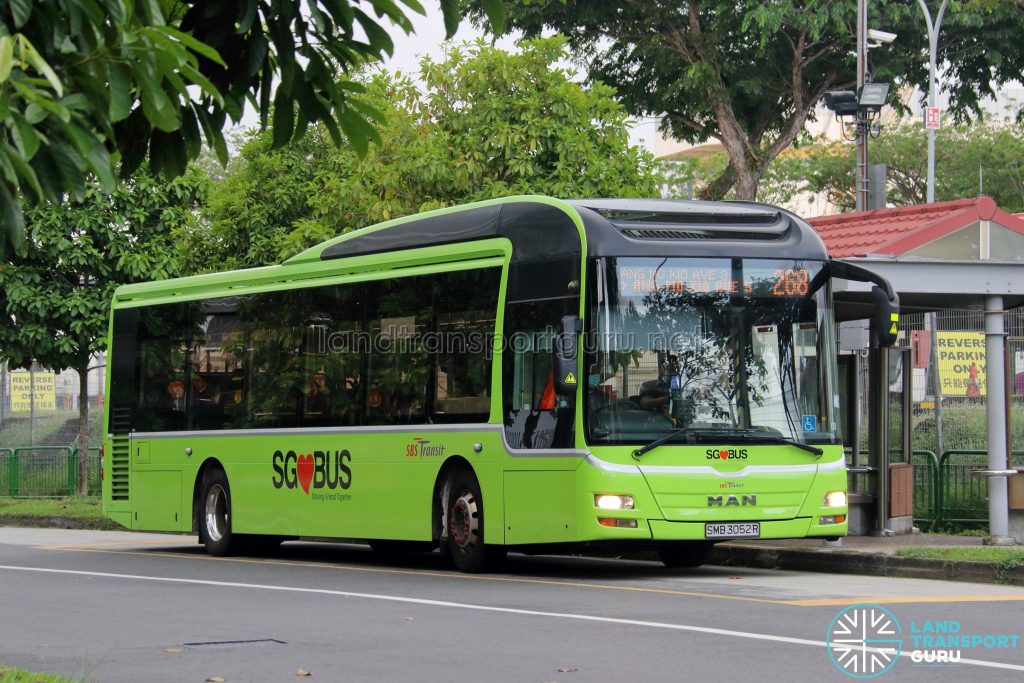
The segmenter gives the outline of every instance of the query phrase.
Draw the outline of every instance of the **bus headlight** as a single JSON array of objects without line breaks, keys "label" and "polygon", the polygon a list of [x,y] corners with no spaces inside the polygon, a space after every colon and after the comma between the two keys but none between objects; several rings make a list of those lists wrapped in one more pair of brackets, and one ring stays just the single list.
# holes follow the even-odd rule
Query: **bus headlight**
[{"label": "bus headlight", "polygon": [[843,491],[833,491],[828,493],[824,496],[823,505],[825,507],[845,507],[847,504],[847,494]]},{"label": "bus headlight", "polygon": [[611,510],[630,510],[634,508],[634,501],[632,496],[625,495],[595,494],[595,506],[600,509]]}]

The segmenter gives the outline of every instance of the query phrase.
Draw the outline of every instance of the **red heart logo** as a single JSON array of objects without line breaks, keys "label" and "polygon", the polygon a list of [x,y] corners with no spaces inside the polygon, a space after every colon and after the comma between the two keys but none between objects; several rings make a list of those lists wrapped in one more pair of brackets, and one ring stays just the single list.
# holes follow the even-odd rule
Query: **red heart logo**
[{"label": "red heart logo", "polygon": [[299,482],[303,490],[308,494],[311,481],[313,477],[314,465],[314,460],[312,454],[300,455],[297,459],[296,471]]},{"label": "red heart logo", "polygon": [[727,450],[721,450],[719,453],[719,457],[723,460],[727,460],[729,454]]}]

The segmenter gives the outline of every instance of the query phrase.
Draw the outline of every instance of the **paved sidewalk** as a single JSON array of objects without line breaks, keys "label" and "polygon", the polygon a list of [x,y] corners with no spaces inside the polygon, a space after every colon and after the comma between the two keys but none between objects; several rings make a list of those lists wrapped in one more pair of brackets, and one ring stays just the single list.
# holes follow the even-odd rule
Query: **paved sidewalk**
[{"label": "paved sidewalk", "polygon": [[900,577],[1010,584],[1024,586],[1024,566],[1012,567],[1000,566],[989,563],[900,557],[895,554],[900,548],[919,547],[982,547],[982,537],[916,533],[907,535],[883,537],[859,536],[844,537],[837,542],[829,543],[819,539],[799,539],[752,541],[732,541],[716,545],[708,563],[725,565]]}]

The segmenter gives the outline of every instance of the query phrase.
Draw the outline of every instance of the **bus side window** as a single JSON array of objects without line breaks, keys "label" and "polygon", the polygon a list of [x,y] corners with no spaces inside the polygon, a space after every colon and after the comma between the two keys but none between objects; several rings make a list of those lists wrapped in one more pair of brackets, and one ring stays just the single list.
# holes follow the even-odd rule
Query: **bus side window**
[{"label": "bus side window", "polygon": [[570,447],[572,442],[573,407],[569,400],[555,393],[552,363],[552,344],[559,319],[569,308],[574,299],[510,304],[506,309],[503,372],[503,407],[506,439],[512,448],[538,449]]},{"label": "bus side window", "polygon": [[382,281],[367,291],[367,317],[369,334],[374,343],[368,358],[365,425],[422,424],[426,422],[426,398],[431,370],[429,355],[422,341],[432,316],[433,297],[432,276],[419,276]]},{"label": "bus side window", "polygon": [[488,421],[490,411],[492,350],[498,296],[501,280],[501,268],[482,269],[439,274],[435,276],[434,341],[435,356],[432,421],[441,422],[483,423]]}]

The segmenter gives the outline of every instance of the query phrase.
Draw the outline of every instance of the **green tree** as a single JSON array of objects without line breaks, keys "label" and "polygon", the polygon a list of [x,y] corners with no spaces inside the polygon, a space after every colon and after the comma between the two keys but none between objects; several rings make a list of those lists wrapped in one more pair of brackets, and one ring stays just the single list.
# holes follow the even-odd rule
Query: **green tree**
[{"label": "green tree", "polygon": [[378,73],[366,79],[367,100],[383,113],[382,141],[361,158],[348,149],[325,146],[323,128],[318,126],[299,144],[276,150],[267,134],[254,132],[222,182],[213,189],[205,215],[209,225],[186,249],[192,269],[250,266],[271,263],[345,231],[408,214],[470,201],[524,193],[541,193],[559,196],[656,196],[657,182],[649,155],[629,145],[626,114],[610,87],[597,83],[585,89],[558,63],[566,57],[563,39],[553,38],[525,42],[517,55],[480,43],[451,49],[443,61],[422,61],[420,87],[407,75]]},{"label": "green tree", "polygon": [[[29,367],[33,361],[51,369],[75,368],[80,376],[80,397],[87,397],[87,372],[90,359],[106,345],[110,303],[114,289],[124,283],[171,277],[178,273],[176,242],[195,225],[197,205],[208,187],[203,172],[192,169],[173,181],[161,181],[142,171],[107,193],[97,181],[86,185],[81,204],[47,204],[26,210],[26,243],[17,255],[0,263],[0,310],[5,324],[0,325],[0,356],[16,367]],[[89,437],[88,401],[81,400],[78,444],[82,450],[78,487],[80,495],[86,492],[85,455]]]},{"label": "green tree", "polygon": [[[1000,208],[1012,212],[1024,212],[1024,123],[981,121],[969,126],[945,127],[936,132],[936,201],[944,201],[986,194],[992,197]],[[855,146],[851,143],[819,143],[801,149],[799,154],[787,154],[779,157],[766,174],[764,188],[778,202],[788,202],[798,193],[825,194],[829,202],[847,212],[855,209]],[[927,178],[927,138],[919,120],[907,120],[895,127],[885,129],[878,139],[871,142],[871,162],[887,164],[887,199],[889,204],[898,206],[925,203]]]},{"label": "green tree", "polygon": [[[347,141],[361,153],[377,135],[370,122],[378,114],[359,99],[360,88],[346,74],[393,51],[393,42],[381,24],[384,17],[408,34],[413,28],[406,11],[423,14],[419,0],[11,0],[0,6],[0,224],[0,250],[10,240],[20,245],[25,232],[20,200],[61,202],[67,194],[81,201],[94,174],[105,191],[113,190],[115,163],[120,162],[123,178],[131,175],[148,155],[151,170],[169,177],[179,176],[207,143],[226,162],[227,152],[221,131],[228,117],[237,122],[247,101],[256,106],[265,124],[273,107],[273,140],[276,147],[301,138],[310,123],[321,122],[336,146]],[[441,0],[447,34],[453,35],[459,20],[458,0]],[[486,9],[500,26],[502,11],[501,0],[485,0]]]},{"label": "green tree", "polygon": [[[553,29],[566,35],[577,59],[586,64],[591,77],[612,85],[633,115],[663,115],[662,130],[673,138],[699,144],[713,137],[722,143],[730,163],[704,190],[704,198],[720,199],[732,188],[737,199],[755,199],[760,179],[773,159],[795,142],[825,91],[851,88],[856,82],[855,44],[856,4],[853,0],[786,0],[775,2],[645,0],[623,3],[600,0],[508,0],[506,25],[531,37]],[[989,1],[983,5],[959,6],[944,19],[939,62],[947,64],[944,86],[954,103],[953,115],[960,120],[977,110],[980,98],[991,92],[992,85],[1014,80],[1024,71],[1024,13],[1014,3]],[[873,0],[870,4],[871,26],[899,33],[898,42],[872,51],[875,81],[927,84],[927,45],[925,23],[918,3],[901,0]],[[469,0],[470,10],[480,17],[481,0]]]}]

